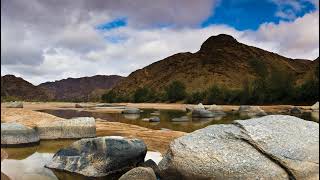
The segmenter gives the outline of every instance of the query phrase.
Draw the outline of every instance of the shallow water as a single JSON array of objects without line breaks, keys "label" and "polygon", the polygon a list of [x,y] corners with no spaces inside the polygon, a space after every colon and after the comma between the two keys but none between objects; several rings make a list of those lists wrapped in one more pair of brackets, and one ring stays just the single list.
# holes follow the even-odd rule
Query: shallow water
[{"label": "shallow water", "polygon": [[[41,112],[45,112],[56,116],[69,119],[69,118],[80,117],[91,117],[98,118],[109,121],[114,122],[119,122],[136,125],[148,128],[155,129],[167,129],[186,132],[192,132],[195,130],[203,128],[209,125],[216,124],[227,124],[231,123],[235,120],[244,119],[248,119],[248,117],[241,117],[236,113],[229,112],[224,116],[219,116],[219,115],[214,118],[192,118],[190,113],[184,111],[178,110],[165,110],[147,109],[143,109],[143,112],[139,114],[122,114],[116,113],[96,112],[92,112],[77,110],[63,109],[65,110],[41,110]],[[305,113],[298,115],[294,115],[306,120],[317,121],[310,113]],[[160,122],[146,122],[141,119],[153,117],[156,116],[160,118]],[[175,121],[172,119],[184,117],[186,121]],[[315,116],[319,117],[319,113]]]},{"label": "shallow water", "polygon": [[[8,154],[8,159],[3,160],[1,163],[1,171],[8,176],[13,180],[56,180],[60,179],[67,180],[85,180],[90,178],[72,173],[65,172],[52,170],[44,167],[45,164],[50,161],[55,153],[60,149],[68,146],[76,140],[42,140],[39,145],[30,147],[12,148],[3,148]],[[162,159],[162,155],[158,152],[154,152],[148,151],[145,160],[151,159],[158,163]],[[104,178],[91,178],[92,179],[106,179]]]}]

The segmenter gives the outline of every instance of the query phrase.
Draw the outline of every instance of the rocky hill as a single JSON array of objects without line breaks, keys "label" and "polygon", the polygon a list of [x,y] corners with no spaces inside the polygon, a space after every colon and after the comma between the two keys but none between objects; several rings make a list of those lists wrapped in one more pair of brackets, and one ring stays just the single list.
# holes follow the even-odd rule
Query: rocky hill
[{"label": "rocky hill", "polygon": [[13,75],[4,75],[6,76],[1,76],[1,99],[14,100],[39,101],[37,100],[48,100],[49,96],[44,90],[39,87],[35,86],[32,84],[19,77],[17,77]]},{"label": "rocky hill", "polygon": [[315,66],[318,65],[318,61],[312,61],[300,59],[290,59],[268,51],[240,43],[234,37],[225,34],[221,34],[209,38],[203,43],[199,51],[195,53],[186,52],[173,55],[136,71],[132,73],[126,78],[114,87],[113,90],[120,95],[131,95],[137,88],[147,87],[156,91],[161,91],[173,81],[177,80],[185,83],[187,92],[200,91],[206,89],[214,84],[220,86],[236,89],[242,88],[247,80],[253,80],[260,76],[267,75],[274,71],[282,72],[293,77],[296,84],[301,83],[315,74],[310,72],[315,70]]},{"label": "rocky hill", "polygon": [[58,81],[52,82],[48,82],[38,85],[43,89],[49,94],[51,98],[55,100],[68,101],[86,101],[99,99],[100,97],[106,90],[111,88],[123,78],[123,77],[115,75],[105,76],[107,75],[98,75],[90,77],[74,78],[63,79]]}]

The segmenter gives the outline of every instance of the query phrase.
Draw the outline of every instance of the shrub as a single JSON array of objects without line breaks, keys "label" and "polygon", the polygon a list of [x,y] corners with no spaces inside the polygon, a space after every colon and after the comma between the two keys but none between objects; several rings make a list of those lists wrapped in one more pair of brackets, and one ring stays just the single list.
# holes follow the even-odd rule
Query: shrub
[{"label": "shrub", "polygon": [[173,102],[180,101],[178,100],[183,100],[186,96],[187,95],[185,86],[182,82],[178,81],[174,81],[170,84],[169,84],[167,88],[165,88],[166,96],[168,101]]},{"label": "shrub", "polygon": [[186,103],[193,104],[197,104],[205,101],[205,99],[207,95],[206,93],[207,93],[206,91],[202,92],[198,91],[197,92],[193,92],[190,94],[188,96],[186,100]]}]

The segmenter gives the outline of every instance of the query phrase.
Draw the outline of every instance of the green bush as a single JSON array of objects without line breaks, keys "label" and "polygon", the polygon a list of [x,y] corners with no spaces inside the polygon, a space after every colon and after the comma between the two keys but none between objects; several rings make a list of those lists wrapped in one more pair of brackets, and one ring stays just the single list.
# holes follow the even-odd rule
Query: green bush
[{"label": "green bush", "polygon": [[178,81],[173,81],[172,83],[168,85],[169,86],[165,88],[166,96],[167,100],[171,102],[175,102],[181,100],[183,100],[186,96],[187,95],[185,86],[182,82]]},{"label": "green bush", "polygon": [[133,102],[137,103],[146,102],[153,102],[158,101],[158,99],[154,91],[147,88],[141,88],[137,89],[134,93],[132,97]]},{"label": "green bush", "polygon": [[188,96],[186,100],[186,103],[192,104],[196,104],[204,102],[207,95],[207,92],[206,91],[202,92],[198,91],[197,92],[193,92],[190,94]]}]

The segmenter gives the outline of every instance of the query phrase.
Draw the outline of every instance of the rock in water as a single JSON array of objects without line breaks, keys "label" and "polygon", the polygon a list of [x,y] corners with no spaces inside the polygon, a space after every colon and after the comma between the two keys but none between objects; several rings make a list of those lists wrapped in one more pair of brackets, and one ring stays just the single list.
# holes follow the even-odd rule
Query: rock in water
[{"label": "rock in water", "polygon": [[192,112],[192,117],[201,118],[209,118],[214,117],[214,114],[211,112],[207,110],[201,109],[194,109]]},{"label": "rock in water", "polygon": [[315,104],[311,106],[311,109],[314,111],[319,111],[319,102],[316,102]]},{"label": "rock in water", "polygon": [[162,179],[248,179],[319,179],[319,123],[306,121],[295,117],[279,115],[272,115],[253,119],[235,121],[235,124],[209,126],[174,140],[170,145],[169,149],[162,161],[159,163]]},{"label": "rock in water", "polygon": [[263,110],[258,106],[253,106],[241,105],[238,110],[239,115],[241,116],[256,117],[263,116],[267,115],[264,110]]},{"label": "rock in water", "polygon": [[138,167],[129,171],[120,177],[119,180],[157,180],[156,176],[153,170],[154,169],[143,167]]},{"label": "rock in water", "polygon": [[23,108],[23,104],[24,103],[20,102],[14,101],[16,102],[10,102],[5,106],[8,108]]},{"label": "rock in water", "polygon": [[143,121],[150,122],[160,122],[160,118],[158,117],[153,117],[149,118],[145,118],[141,120]]},{"label": "rock in water", "polygon": [[125,114],[139,114],[140,113],[140,109],[134,108],[127,108],[123,110],[122,113]]},{"label": "rock in water", "polygon": [[1,145],[11,145],[26,144],[39,142],[39,136],[37,132],[34,129],[30,128],[18,123],[1,123]]},{"label": "rock in water", "polygon": [[60,121],[56,121],[51,123],[46,123],[40,124],[37,126],[37,130],[41,139],[49,139],[70,138],[79,138],[90,137],[94,137],[96,136],[96,132],[95,119],[91,117],[78,117],[80,118],[68,119]]},{"label": "rock in water", "polygon": [[72,145],[66,148],[60,150],[56,153],[51,161],[45,167],[56,169],[68,171],[78,173],[90,177],[101,177],[106,176],[117,173],[122,173],[127,171],[137,166],[138,164],[143,162],[147,151],[147,147],[143,141],[138,139],[128,139],[120,137],[107,137],[103,137],[82,139],[73,143]]},{"label": "rock in water", "polygon": [[294,107],[290,109],[290,113],[293,114],[301,114],[302,113],[301,109],[297,107]]},{"label": "rock in water", "polygon": [[195,107],[194,109],[203,109],[204,111],[205,107],[202,103],[200,103],[196,106]]}]

